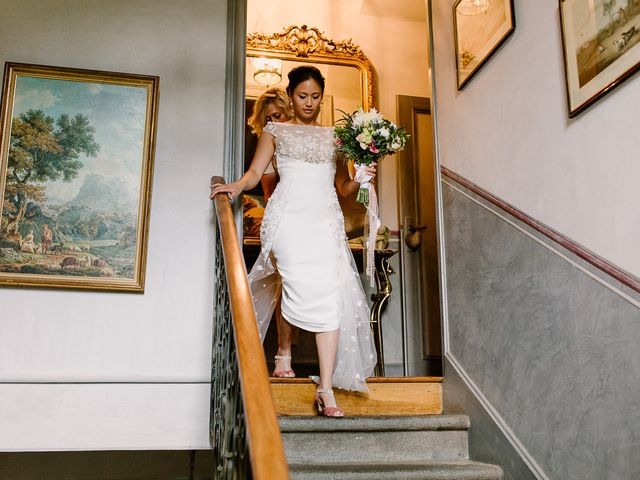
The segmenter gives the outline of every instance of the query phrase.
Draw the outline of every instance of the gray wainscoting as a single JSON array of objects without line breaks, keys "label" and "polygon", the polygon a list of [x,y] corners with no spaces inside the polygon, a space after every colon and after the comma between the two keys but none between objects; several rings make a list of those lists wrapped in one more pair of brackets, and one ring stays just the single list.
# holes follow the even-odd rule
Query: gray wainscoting
[{"label": "gray wainscoting", "polygon": [[[628,480],[640,478],[640,295],[609,277],[447,177],[443,177],[443,193],[448,309],[445,343],[448,363],[444,378],[452,385],[445,397],[446,409],[468,409],[472,419],[482,426],[490,417],[503,433],[471,436],[471,452],[486,458],[507,452],[503,439],[508,438],[514,451],[518,451],[536,477],[557,480]],[[530,478],[521,473],[506,476],[515,479]],[[522,466],[508,460],[516,471]]]},{"label": "gray wainscoting", "polygon": [[485,409],[483,405],[465,383],[451,363],[445,357],[444,364],[444,370],[446,374],[443,383],[443,389],[445,414],[464,414],[470,417],[471,421],[469,432],[469,449],[470,457],[475,461],[500,465],[503,470],[505,480],[536,480],[537,477],[522,457],[519,451],[512,445],[507,437]]}]

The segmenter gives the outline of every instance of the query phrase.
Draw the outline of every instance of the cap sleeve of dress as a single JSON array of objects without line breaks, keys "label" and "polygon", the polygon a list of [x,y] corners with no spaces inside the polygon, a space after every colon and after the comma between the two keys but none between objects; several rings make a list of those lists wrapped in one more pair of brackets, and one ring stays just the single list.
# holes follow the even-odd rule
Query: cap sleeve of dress
[{"label": "cap sleeve of dress", "polygon": [[267,125],[263,128],[263,132],[264,132],[268,133],[274,137],[277,137],[276,132],[276,125],[274,122],[270,122],[266,124]]}]

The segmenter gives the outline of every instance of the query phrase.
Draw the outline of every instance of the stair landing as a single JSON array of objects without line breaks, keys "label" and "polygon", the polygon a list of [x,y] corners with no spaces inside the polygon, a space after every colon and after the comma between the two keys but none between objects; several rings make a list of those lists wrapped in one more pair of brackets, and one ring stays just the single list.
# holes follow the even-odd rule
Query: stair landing
[{"label": "stair landing", "polygon": [[[413,415],[433,415],[442,413],[442,377],[374,377],[367,380],[370,393],[349,392],[338,389],[334,390],[337,402],[344,411],[346,416],[390,416]],[[308,378],[296,378],[290,379],[270,378],[276,413],[282,416],[311,416],[318,415],[314,400],[315,392],[317,385]]]}]

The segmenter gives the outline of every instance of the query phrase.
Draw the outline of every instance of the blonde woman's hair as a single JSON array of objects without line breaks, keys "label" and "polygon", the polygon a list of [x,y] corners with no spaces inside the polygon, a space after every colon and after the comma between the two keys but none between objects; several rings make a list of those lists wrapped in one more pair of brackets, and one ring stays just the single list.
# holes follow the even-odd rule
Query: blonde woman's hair
[{"label": "blonde woman's hair", "polygon": [[283,110],[287,119],[291,119],[293,116],[293,112],[290,103],[289,97],[283,89],[275,87],[273,87],[264,91],[255,102],[252,114],[248,121],[248,125],[251,127],[252,131],[255,135],[260,136],[266,123],[266,111],[269,105],[273,104]]}]

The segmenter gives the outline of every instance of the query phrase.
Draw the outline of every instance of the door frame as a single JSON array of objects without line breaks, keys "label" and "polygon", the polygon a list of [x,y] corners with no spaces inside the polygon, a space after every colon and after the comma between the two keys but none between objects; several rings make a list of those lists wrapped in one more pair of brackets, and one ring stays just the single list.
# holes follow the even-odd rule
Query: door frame
[{"label": "door frame", "polygon": [[[243,175],[244,134],[245,68],[247,25],[247,0],[227,0],[227,34],[225,76],[224,135],[223,174],[225,181],[234,181]],[[439,146],[437,95],[434,75],[430,74],[431,92],[431,106],[433,122],[433,140],[435,175],[436,209],[436,230],[439,261],[439,282],[441,313],[441,330],[443,359],[449,353],[448,330],[448,318],[446,278],[446,257],[443,222],[442,182]],[[435,70],[432,4],[434,0],[427,0],[428,56],[429,71]],[[242,238],[242,207],[236,203],[234,209],[239,238]]]}]

